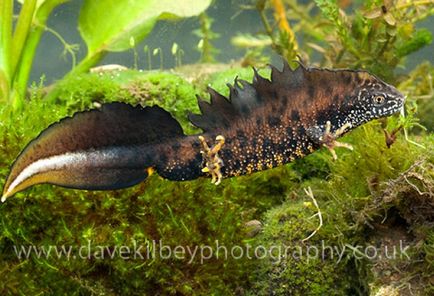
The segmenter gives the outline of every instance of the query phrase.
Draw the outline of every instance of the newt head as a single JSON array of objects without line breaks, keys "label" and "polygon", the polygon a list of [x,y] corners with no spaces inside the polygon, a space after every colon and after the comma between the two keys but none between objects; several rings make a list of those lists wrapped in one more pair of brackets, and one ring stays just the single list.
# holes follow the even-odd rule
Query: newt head
[{"label": "newt head", "polygon": [[355,91],[351,99],[349,115],[348,116],[352,125],[354,126],[358,126],[365,122],[379,118],[389,116],[402,110],[405,102],[405,96],[394,87],[384,82],[378,78],[366,72],[358,72],[357,74],[362,82],[358,87],[355,87]]}]

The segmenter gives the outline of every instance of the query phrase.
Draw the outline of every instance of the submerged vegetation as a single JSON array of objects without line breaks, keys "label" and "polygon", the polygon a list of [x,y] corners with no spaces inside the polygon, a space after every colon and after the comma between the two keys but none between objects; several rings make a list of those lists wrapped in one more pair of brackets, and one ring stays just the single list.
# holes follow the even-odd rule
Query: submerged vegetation
[{"label": "submerged vegetation", "polygon": [[[81,35],[87,46],[87,52],[85,58],[76,65],[75,60],[74,46],[67,44],[59,34],[46,27],[47,20],[54,8],[69,0],[20,0],[22,7],[15,26],[13,26],[14,0],[5,0],[0,3],[0,97],[2,102],[8,102],[14,105],[15,109],[20,109],[23,103],[30,73],[37,47],[45,30],[52,32],[65,44],[65,51],[72,55],[73,67],[65,78],[71,77],[84,72],[96,64],[109,52],[118,52],[133,48],[136,43],[148,35],[158,20],[193,16],[199,14],[209,6],[211,0],[202,0],[198,2],[187,0],[183,0],[175,2],[166,0],[155,2],[109,0],[105,1],[85,1],[81,9],[78,26]],[[50,98],[56,97],[56,85],[50,92]]]},{"label": "submerged vegetation", "polygon": [[[431,295],[434,291],[434,146],[433,99],[434,67],[428,60],[403,74],[396,68],[404,67],[408,55],[431,43],[431,32],[414,24],[434,13],[431,1],[362,1],[318,1],[303,5],[294,0],[252,1],[245,9],[255,9],[264,25],[263,34],[234,36],[233,44],[247,49],[243,60],[231,66],[207,65],[207,69],[217,69],[200,75],[201,64],[178,68],[170,72],[132,70],[86,73],[107,50],[125,50],[135,46],[130,37],[110,39],[122,29],[114,26],[107,36],[94,37],[106,24],[85,27],[86,9],[98,2],[86,0],[79,26],[88,47],[88,55],[63,79],[54,86],[32,85],[25,96],[30,63],[24,57],[32,59],[47,17],[53,7],[63,1],[26,1],[16,25],[13,42],[8,36],[12,22],[10,1],[1,1],[0,80],[1,84],[0,131],[0,179],[5,180],[11,163],[24,146],[49,124],[80,110],[98,106],[104,102],[119,101],[145,105],[158,104],[171,112],[181,123],[185,132],[190,134],[198,131],[185,120],[189,111],[198,112],[195,94],[205,97],[208,84],[224,94],[236,75],[249,81],[254,73],[244,65],[260,66],[270,60],[270,48],[290,61],[299,57],[309,65],[366,69],[395,85],[407,96],[406,117],[398,116],[369,123],[356,129],[342,140],[354,145],[354,151],[337,150],[339,159],[334,162],[327,151],[320,151],[285,166],[247,176],[223,180],[217,188],[206,179],[184,182],[171,182],[154,175],[136,187],[118,191],[78,191],[47,185],[36,186],[18,194],[0,207],[0,294],[144,295],[326,295]],[[218,51],[211,43],[219,35],[213,31],[211,18],[203,12],[210,2],[202,1],[204,7],[186,15],[199,15],[200,21],[196,33],[202,41],[188,50],[202,50],[202,62],[218,61]],[[147,35],[157,20],[168,15],[157,13],[131,32],[138,40]],[[173,251],[178,245],[202,255],[164,258],[169,249]],[[14,57],[14,67],[5,62],[12,45],[21,47],[21,58]],[[237,257],[247,247],[260,253]],[[192,8],[191,1],[176,1],[180,8]],[[135,21],[130,10],[125,16],[126,23]],[[23,24],[33,18],[33,31]],[[107,1],[108,11],[113,3],[129,1]],[[219,246],[230,250],[227,258]],[[50,257],[38,252],[48,251],[51,245]],[[107,40],[117,41],[105,47]],[[33,247],[30,256],[24,254]]]}]

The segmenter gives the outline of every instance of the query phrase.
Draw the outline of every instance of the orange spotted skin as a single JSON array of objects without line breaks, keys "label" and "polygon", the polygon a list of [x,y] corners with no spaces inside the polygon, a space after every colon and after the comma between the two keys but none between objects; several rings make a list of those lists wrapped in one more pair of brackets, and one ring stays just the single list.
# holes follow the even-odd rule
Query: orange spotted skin
[{"label": "orange spotted skin", "polygon": [[[222,172],[224,177],[238,176],[279,166],[309,154],[322,147],[322,138],[327,120],[331,122],[331,132],[336,131],[346,123],[350,123],[353,128],[372,119],[387,116],[400,110],[404,100],[402,95],[393,87],[364,71],[317,69],[300,66],[294,71],[285,63],[282,72],[273,67],[270,80],[263,78],[256,71],[252,84],[238,79],[231,87],[229,100],[210,88],[211,100],[210,104],[199,98],[202,115],[190,115],[191,122],[205,131],[203,135],[209,144],[213,144],[217,134],[226,137],[225,145],[219,153],[224,165]],[[198,137],[190,136],[170,146],[168,166],[162,165],[156,170],[166,178],[174,180],[193,179],[204,174],[199,171],[203,166]],[[382,106],[371,106],[372,99],[379,95],[384,96],[388,101]],[[166,148],[160,147],[160,152]]]},{"label": "orange spotted skin", "polygon": [[285,62],[282,71],[272,67],[270,79],[263,78],[256,71],[252,83],[235,79],[228,99],[209,87],[210,102],[198,99],[201,114],[190,114],[189,118],[192,124],[203,130],[202,134],[186,136],[180,125],[168,112],[157,106],[149,107],[133,106],[122,103],[105,104],[99,109],[76,113],[73,117],[64,119],[46,129],[23,150],[12,166],[3,191],[2,200],[30,186],[41,183],[49,183],[72,188],[102,190],[125,188],[141,182],[154,170],[164,178],[181,181],[194,179],[209,174],[202,172],[206,162],[201,152],[202,148],[199,136],[203,137],[209,146],[214,145],[217,135],[225,138],[225,144],[218,153],[223,166],[219,172],[224,177],[244,175],[282,165],[309,154],[323,146],[326,132],[335,133],[345,127],[350,127],[346,132],[372,119],[388,116],[401,110],[405,97],[393,87],[364,71],[319,69],[300,66],[293,71]]}]

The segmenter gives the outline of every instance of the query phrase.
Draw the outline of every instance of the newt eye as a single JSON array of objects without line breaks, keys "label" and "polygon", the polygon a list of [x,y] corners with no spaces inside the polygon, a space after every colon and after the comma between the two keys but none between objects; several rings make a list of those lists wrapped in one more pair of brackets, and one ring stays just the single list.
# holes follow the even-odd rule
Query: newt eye
[{"label": "newt eye", "polygon": [[385,97],[381,95],[378,95],[373,97],[373,104],[376,106],[381,106],[383,105],[385,101]]}]

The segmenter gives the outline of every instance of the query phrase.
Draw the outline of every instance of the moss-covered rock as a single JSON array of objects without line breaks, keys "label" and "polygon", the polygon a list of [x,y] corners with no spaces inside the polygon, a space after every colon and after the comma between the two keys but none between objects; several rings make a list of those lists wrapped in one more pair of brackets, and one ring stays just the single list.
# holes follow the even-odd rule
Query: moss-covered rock
[{"label": "moss-covered rock", "polygon": [[[374,294],[384,285],[393,287],[404,293],[411,286],[412,291],[423,295],[433,287],[428,282],[433,273],[429,259],[432,254],[431,228],[434,210],[433,152],[410,143],[401,137],[388,149],[378,121],[361,126],[344,139],[354,145],[354,152],[345,153],[335,162],[326,161],[329,172],[326,180],[312,177],[302,178],[293,189],[299,189],[288,194],[288,200],[280,206],[272,209],[265,214],[262,233],[255,238],[255,245],[270,248],[277,247],[289,250],[289,255],[263,260],[251,279],[250,295],[322,295],[331,293],[335,295]],[[293,170],[305,170],[307,164],[313,161],[320,163],[324,158],[324,153],[316,153],[292,164]],[[310,187],[320,209],[313,207],[310,196],[300,190]],[[422,143],[425,147],[434,147],[433,136],[427,136]],[[324,224],[315,232],[319,222],[320,214]],[[314,236],[306,240],[313,231]]]},{"label": "moss-covered rock", "polygon": [[[255,270],[251,280],[252,286],[248,295],[348,295],[352,283],[356,274],[355,272],[350,272],[348,260],[344,258],[340,261],[337,254],[327,249],[333,242],[333,237],[324,235],[325,231],[321,229],[321,234],[315,235],[310,240],[306,240],[316,228],[318,224],[318,216],[314,216],[315,210],[310,202],[306,202],[294,200],[289,200],[282,205],[271,210],[265,215],[263,232],[256,238],[257,250],[264,248],[271,253],[259,264],[259,268]],[[329,228],[329,231],[335,231],[333,223],[327,223],[325,227]]]}]

